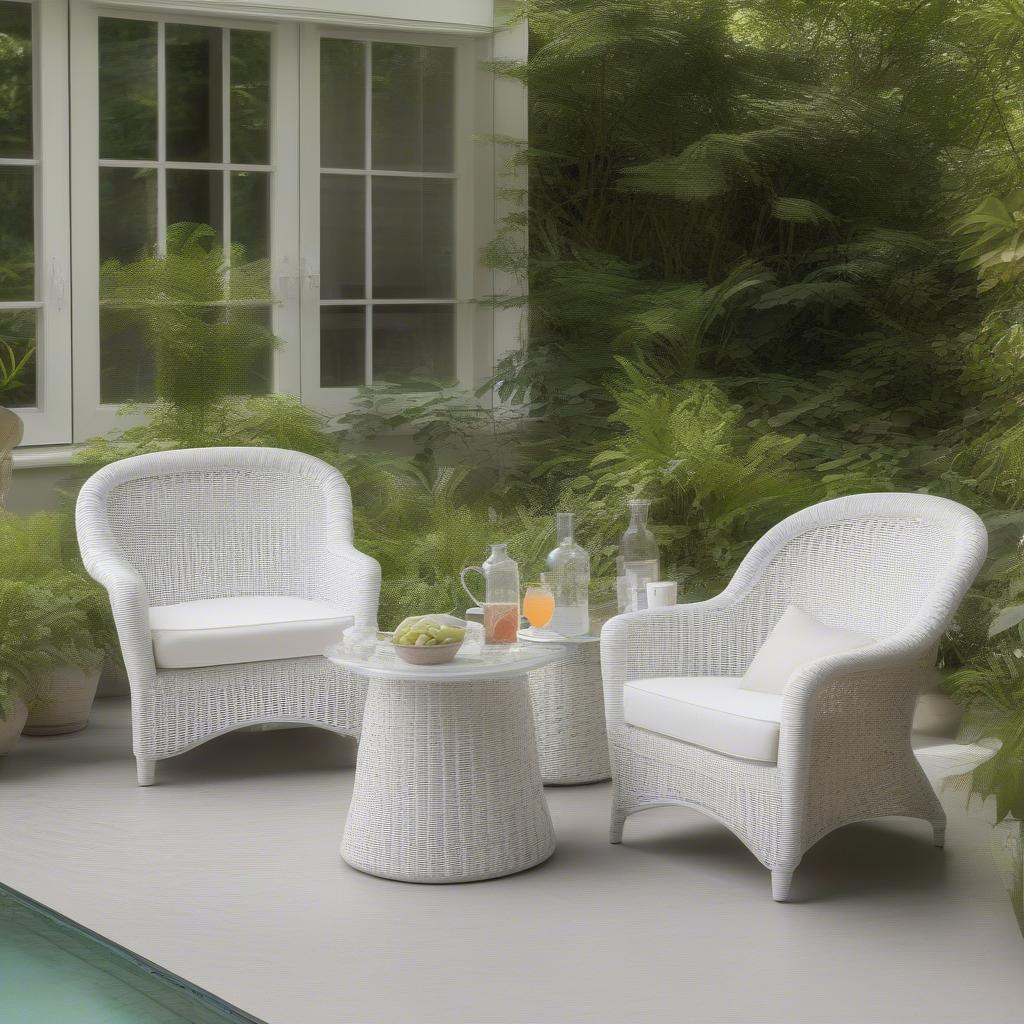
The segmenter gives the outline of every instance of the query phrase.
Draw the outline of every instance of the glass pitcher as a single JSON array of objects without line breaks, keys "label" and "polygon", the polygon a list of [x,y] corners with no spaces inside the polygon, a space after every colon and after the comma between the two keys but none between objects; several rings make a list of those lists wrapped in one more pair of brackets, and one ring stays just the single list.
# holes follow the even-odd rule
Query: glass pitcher
[{"label": "glass pitcher", "polygon": [[[464,589],[474,604],[483,609],[484,627],[484,641],[487,646],[508,645],[517,643],[520,612],[520,586],[518,565],[507,553],[507,544],[491,544],[490,554],[482,566],[471,566],[463,569],[460,578]],[[480,602],[469,588],[466,579],[467,573],[477,572],[484,577],[485,593],[484,602]]]}]

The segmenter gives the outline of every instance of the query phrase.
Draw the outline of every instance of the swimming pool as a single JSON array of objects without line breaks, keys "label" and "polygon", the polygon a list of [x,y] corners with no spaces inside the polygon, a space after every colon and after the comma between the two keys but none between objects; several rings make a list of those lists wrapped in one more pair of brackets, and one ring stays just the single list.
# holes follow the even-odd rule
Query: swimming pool
[{"label": "swimming pool", "polygon": [[236,1024],[262,1024],[256,1019],[206,992],[86,930],[20,894],[0,885],[0,1019],[11,1024]]}]

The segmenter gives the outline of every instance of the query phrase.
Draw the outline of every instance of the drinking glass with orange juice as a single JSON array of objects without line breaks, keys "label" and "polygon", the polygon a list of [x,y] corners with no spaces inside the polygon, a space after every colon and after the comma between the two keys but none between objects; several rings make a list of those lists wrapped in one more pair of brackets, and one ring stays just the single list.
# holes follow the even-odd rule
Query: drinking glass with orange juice
[{"label": "drinking glass with orange juice", "polygon": [[555,608],[555,599],[553,591],[543,583],[533,583],[527,588],[523,603],[523,612],[532,627],[538,629],[543,628],[549,624],[554,614]]}]

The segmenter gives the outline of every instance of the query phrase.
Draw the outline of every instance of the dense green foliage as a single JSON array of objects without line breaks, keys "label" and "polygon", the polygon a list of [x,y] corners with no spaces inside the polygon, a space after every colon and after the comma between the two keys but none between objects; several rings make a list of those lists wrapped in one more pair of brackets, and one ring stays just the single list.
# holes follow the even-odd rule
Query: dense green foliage
[{"label": "dense green foliage", "polygon": [[1006,722],[1004,753],[975,783],[1020,814],[1023,691],[1007,682],[1020,669],[996,618],[1021,600],[1021,568],[1014,551],[1024,518],[1024,8],[1010,0],[892,0],[886,3],[789,0],[533,0],[522,7],[532,30],[529,62],[495,69],[525,82],[530,89],[531,135],[518,160],[529,172],[529,194],[487,256],[493,264],[527,278],[530,300],[530,348],[498,370],[499,394],[529,403],[520,468],[532,500],[550,508],[568,493],[582,495],[609,525],[626,496],[650,496],[669,564],[690,595],[718,588],[765,526],[811,501],[836,494],[879,489],[924,490],[961,499],[984,515],[991,529],[993,558],[943,651],[947,665],[962,666],[955,689],[977,720]]},{"label": "dense green foliage", "polygon": [[45,683],[49,672],[56,667],[67,665],[93,666],[101,655],[117,647],[105,593],[87,576],[79,558],[72,522],[67,515],[43,513],[23,518],[5,512],[0,515],[0,562],[4,567],[4,579],[0,581],[0,717],[4,717],[14,697],[29,703],[46,698]]},{"label": "dense green foliage", "polygon": [[[587,455],[621,427],[613,417],[618,356],[626,356],[653,383],[707,380],[739,406],[749,429],[803,438],[784,461],[826,493],[891,486],[940,490],[954,454],[969,440],[966,420],[976,425],[987,395],[972,376],[973,346],[1006,340],[980,334],[999,329],[988,317],[1004,305],[990,290],[979,296],[978,249],[987,247],[968,217],[1012,194],[1021,177],[1016,138],[1021,112],[1006,83],[1020,80],[1020,56],[979,29],[980,6],[951,3],[822,3],[698,0],[539,2],[527,4],[534,44],[528,66],[500,69],[528,81],[531,98],[529,229],[530,352],[500,374],[507,392],[519,385],[534,403],[534,455],[566,456],[546,485],[577,475]],[[508,236],[493,252],[511,270],[528,265]]]},{"label": "dense green foliage", "polygon": [[[290,398],[238,396],[247,363],[271,342],[256,324],[209,318],[209,306],[236,297],[264,301],[259,274],[231,283],[228,267],[245,266],[243,253],[218,254],[204,233],[184,232],[166,255],[105,268],[104,296],[131,316],[150,308],[146,333],[157,355],[159,404],[150,424],[92,444],[85,457],[96,464],[144,450],[211,444],[272,444],[309,451],[342,467],[355,490],[358,542],[384,565],[381,623],[390,626],[409,613],[463,608],[456,570],[480,560],[491,540],[508,540],[530,574],[554,539],[549,515],[559,507],[579,513],[579,537],[593,554],[596,601],[606,597],[628,497],[648,496],[667,568],[689,599],[720,588],[753,540],[785,515],[825,497],[867,490],[922,490],[954,497],[977,509],[991,526],[992,559],[942,650],[959,698],[1004,741],[1004,754],[976,784],[1018,814],[1023,697],[1009,632],[1024,588],[1016,547],[1024,517],[1024,13],[1013,0],[529,0],[530,59],[493,69],[529,85],[531,136],[511,162],[530,187],[502,191],[515,207],[484,259],[529,285],[529,345],[495,372],[495,408],[444,388],[417,404],[388,387],[373,389],[325,437],[322,420]],[[398,427],[412,435],[413,456],[382,455],[380,440]],[[182,305],[180,321],[143,301],[155,292]]]}]

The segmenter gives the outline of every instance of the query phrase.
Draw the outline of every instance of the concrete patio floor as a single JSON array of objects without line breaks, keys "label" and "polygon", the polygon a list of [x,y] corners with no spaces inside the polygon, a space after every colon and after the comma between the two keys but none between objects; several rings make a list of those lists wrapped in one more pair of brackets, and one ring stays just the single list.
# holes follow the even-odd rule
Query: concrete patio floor
[{"label": "concrete patio floor", "polygon": [[560,844],[551,861],[521,876],[462,886],[415,886],[364,876],[340,862],[338,849],[353,778],[352,743],[313,729],[233,734],[159,766],[157,787],[136,788],[126,699],[98,700],[90,727],[69,737],[24,739],[0,767],[0,881],[272,1024],[574,1024],[578,1022],[886,1022],[1000,1019],[1018,1010],[1024,991],[1024,946],[990,852],[990,828],[965,812],[962,795],[944,794],[950,821],[947,850],[933,850],[926,824],[896,819],[848,827],[828,837],[809,853],[795,876],[793,904],[772,903],[768,874],[725,828],[689,809],[661,808],[629,819],[624,846],[607,844],[608,785],[546,790]]}]

